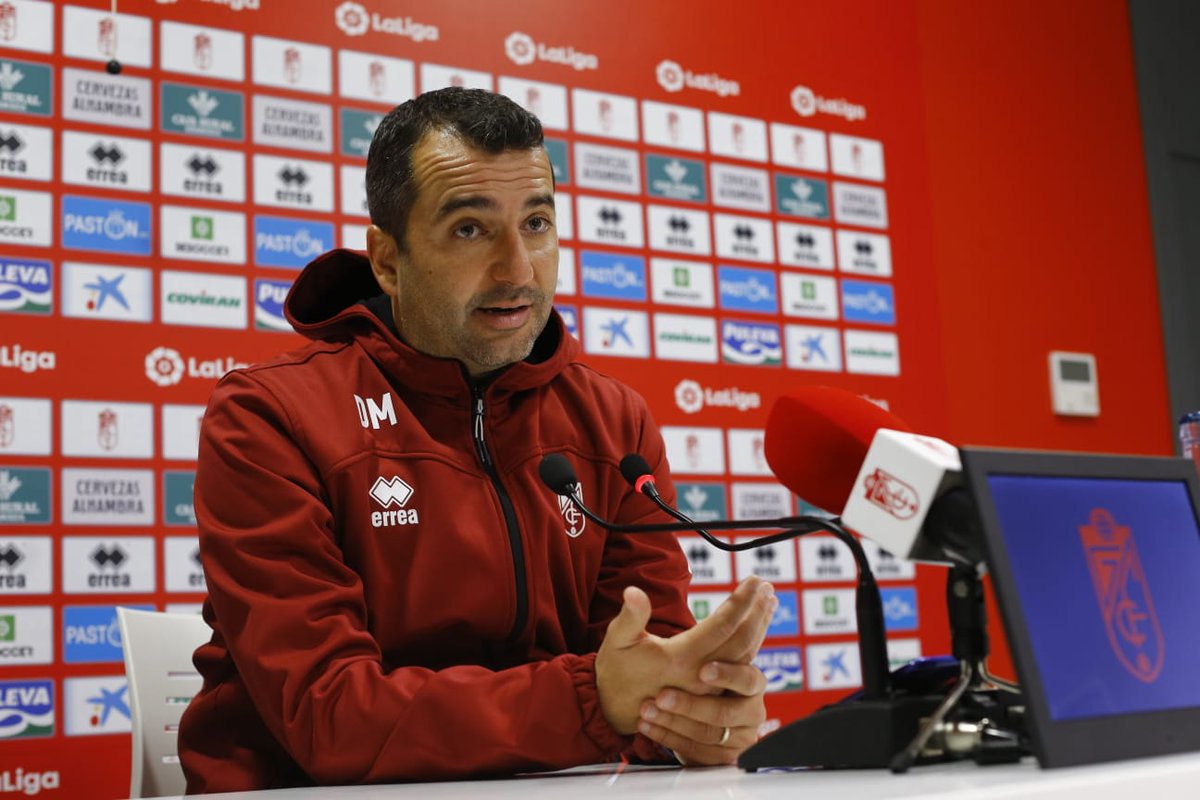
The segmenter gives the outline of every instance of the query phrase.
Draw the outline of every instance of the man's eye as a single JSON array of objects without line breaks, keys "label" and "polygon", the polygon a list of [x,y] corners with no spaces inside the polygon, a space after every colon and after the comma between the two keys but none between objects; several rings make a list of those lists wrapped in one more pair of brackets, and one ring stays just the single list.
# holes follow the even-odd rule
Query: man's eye
[{"label": "man's eye", "polygon": [[529,221],[528,225],[533,232],[543,232],[547,230],[551,227],[550,221],[544,217],[534,217]]},{"label": "man's eye", "polygon": [[475,238],[481,231],[480,227],[473,223],[466,223],[455,228],[454,234],[461,238]]}]

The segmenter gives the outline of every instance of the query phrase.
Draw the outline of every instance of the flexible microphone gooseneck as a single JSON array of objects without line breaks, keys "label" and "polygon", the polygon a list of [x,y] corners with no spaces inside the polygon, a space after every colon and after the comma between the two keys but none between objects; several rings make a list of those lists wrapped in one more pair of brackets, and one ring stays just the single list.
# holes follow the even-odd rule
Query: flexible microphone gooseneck
[{"label": "flexible microphone gooseneck", "polygon": [[557,494],[566,498],[590,520],[610,531],[628,533],[656,533],[680,531],[696,532],[712,545],[726,552],[739,552],[820,531],[831,533],[850,548],[857,564],[856,609],[859,626],[859,643],[863,677],[863,697],[870,699],[884,698],[890,694],[890,678],[886,648],[886,636],[880,592],[860,542],[839,525],[836,517],[801,516],[762,520],[722,520],[706,523],[706,527],[716,530],[759,529],[782,526],[782,531],[737,544],[727,543],[713,537],[707,530],[662,499],[656,487],[651,469],[640,455],[630,454],[623,458],[620,465],[621,474],[635,490],[648,497],[662,510],[681,521],[681,525],[620,525],[604,520],[587,508],[580,496],[578,479],[569,460],[560,453],[545,456],[539,466],[539,474],[546,485]]}]

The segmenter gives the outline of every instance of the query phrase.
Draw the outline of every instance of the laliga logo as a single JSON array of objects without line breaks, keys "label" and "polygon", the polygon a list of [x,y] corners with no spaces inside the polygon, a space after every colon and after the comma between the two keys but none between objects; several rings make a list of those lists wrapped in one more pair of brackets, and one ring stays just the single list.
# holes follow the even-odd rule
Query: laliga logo
[{"label": "laliga logo", "polygon": [[866,491],[865,498],[899,520],[911,519],[920,507],[918,495],[913,487],[882,469],[877,469],[865,478],[864,485]]},{"label": "laliga logo", "polygon": [[817,111],[816,97],[813,91],[806,86],[798,85],[792,91],[790,97],[791,103],[795,111],[802,116],[806,117],[813,116]]},{"label": "laliga logo", "polygon": [[185,367],[184,361],[178,351],[164,347],[157,347],[145,357],[145,371],[148,378],[157,385],[163,387],[175,385],[181,381]]},{"label": "laliga logo", "polygon": [[513,32],[505,39],[505,52],[508,58],[518,65],[527,65],[533,63],[536,58],[536,45],[531,36],[521,32]]},{"label": "laliga logo", "polygon": [[684,379],[675,387],[675,400],[678,407],[687,414],[697,413],[704,408],[704,390],[698,382]]},{"label": "laliga logo", "polygon": [[684,87],[684,75],[682,67],[676,62],[668,60],[664,60],[657,65],[656,72],[656,77],[659,84],[668,92],[680,92]]},{"label": "laliga logo", "polygon": [[365,7],[359,3],[347,1],[340,4],[335,11],[335,18],[337,26],[348,35],[355,36],[364,35],[369,27],[369,17]]}]

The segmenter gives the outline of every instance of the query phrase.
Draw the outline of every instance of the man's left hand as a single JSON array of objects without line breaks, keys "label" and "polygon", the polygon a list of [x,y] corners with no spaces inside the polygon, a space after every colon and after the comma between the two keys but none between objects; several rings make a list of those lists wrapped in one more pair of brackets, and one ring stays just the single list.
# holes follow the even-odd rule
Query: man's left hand
[{"label": "man's left hand", "polygon": [[689,765],[735,764],[738,755],[758,740],[758,732],[766,716],[764,698],[766,679],[758,668],[753,665],[711,661],[700,670],[700,679],[718,694],[700,695],[669,687],[641,705],[638,731],[652,740],[674,751],[682,763]]}]

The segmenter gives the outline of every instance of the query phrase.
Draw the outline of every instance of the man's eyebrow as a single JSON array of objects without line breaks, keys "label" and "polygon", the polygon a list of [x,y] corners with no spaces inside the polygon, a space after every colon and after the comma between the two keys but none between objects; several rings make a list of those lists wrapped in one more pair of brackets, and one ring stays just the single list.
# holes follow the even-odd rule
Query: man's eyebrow
[{"label": "man's eyebrow", "polygon": [[534,208],[544,206],[554,208],[554,198],[552,193],[546,192],[529,198],[525,204],[526,209]]},{"label": "man's eyebrow", "polygon": [[438,209],[435,219],[440,220],[461,209],[470,208],[492,210],[497,207],[495,201],[488,197],[477,195],[468,195],[449,200]]}]

